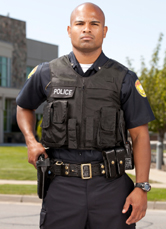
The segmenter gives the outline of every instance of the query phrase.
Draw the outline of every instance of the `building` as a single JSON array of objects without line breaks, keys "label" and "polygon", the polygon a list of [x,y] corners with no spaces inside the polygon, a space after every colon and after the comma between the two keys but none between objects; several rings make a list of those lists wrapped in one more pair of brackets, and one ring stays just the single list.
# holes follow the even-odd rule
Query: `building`
[{"label": "building", "polygon": [[[17,125],[16,118],[16,104],[15,100],[20,90],[24,84],[28,75],[34,67],[40,63],[49,61],[53,59],[58,57],[58,46],[26,38],[26,22],[3,16],[0,15],[0,143],[9,142],[23,142],[24,140],[23,136],[20,131]],[[36,110],[37,118],[40,118],[42,111],[42,105]]]}]

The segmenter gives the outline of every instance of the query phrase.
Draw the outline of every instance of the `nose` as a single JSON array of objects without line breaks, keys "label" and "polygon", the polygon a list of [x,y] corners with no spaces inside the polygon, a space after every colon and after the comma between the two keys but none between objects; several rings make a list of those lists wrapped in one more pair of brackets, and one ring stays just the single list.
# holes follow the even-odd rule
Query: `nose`
[{"label": "nose", "polygon": [[89,23],[86,23],[83,30],[84,33],[91,33],[91,27]]}]

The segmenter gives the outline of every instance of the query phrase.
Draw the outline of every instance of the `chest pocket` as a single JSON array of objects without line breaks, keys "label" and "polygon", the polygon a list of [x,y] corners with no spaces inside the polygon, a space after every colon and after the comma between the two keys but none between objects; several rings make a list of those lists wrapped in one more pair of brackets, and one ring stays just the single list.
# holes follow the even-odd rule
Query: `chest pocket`
[{"label": "chest pocket", "polygon": [[43,114],[42,133],[42,142],[45,146],[58,148],[62,146],[66,146],[68,143],[67,135],[68,129],[68,108],[69,104],[68,99],[73,99],[76,87],[66,86],[53,86],[51,89],[50,97],[52,100],[52,102],[47,103],[44,108]]},{"label": "chest pocket", "polygon": [[42,131],[42,144],[43,142],[45,146],[54,147],[59,147],[63,145],[65,145],[66,139],[66,130],[68,111],[68,102],[65,100],[62,101],[58,100],[45,105],[43,114]]},{"label": "chest pocket", "polygon": [[101,148],[106,148],[112,146],[114,146],[116,142],[116,130],[117,116],[117,112],[116,108],[108,107],[102,107],[100,111],[100,122],[97,135],[97,145]]}]

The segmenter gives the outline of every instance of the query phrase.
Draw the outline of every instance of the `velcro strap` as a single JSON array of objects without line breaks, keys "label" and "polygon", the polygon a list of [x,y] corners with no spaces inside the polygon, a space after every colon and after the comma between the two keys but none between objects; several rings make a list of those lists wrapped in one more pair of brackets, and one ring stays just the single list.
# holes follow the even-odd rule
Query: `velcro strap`
[{"label": "velcro strap", "polygon": [[77,149],[77,138],[76,123],[76,119],[69,119],[68,122],[68,148],[73,149]]},{"label": "velcro strap", "polygon": [[45,105],[43,111],[43,116],[42,127],[44,128],[48,128],[50,125],[50,114],[52,103],[49,103]]},{"label": "velcro strap", "polygon": [[93,128],[94,130],[93,126],[94,118],[92,117],[87,117],[86,120],[86,135],[85,139],[86,137],[85,142],[86,147],[90,147],[93,146]]},{"label": "velcro strap", "polygon": [[119,175],[122,175],[125,171],[125,149],[121,147],[117,148],[116,147],[116,151],[117,165]]},{"label": "velcro strap", "polygon": [[63,100],[65,101],[57,101],[53,102],[53,111],[54,109],[53,116],[53,123],[61,124],[65,122],[67,118],[67,101]]}]

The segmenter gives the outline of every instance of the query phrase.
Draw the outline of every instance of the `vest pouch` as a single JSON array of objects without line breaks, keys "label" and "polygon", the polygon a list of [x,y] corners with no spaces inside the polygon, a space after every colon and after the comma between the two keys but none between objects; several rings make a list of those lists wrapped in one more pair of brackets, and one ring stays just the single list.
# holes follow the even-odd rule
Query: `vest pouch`
[{"label": "vest pouch", "polygon": [[55,124],[62,124],[66,122],[67,116],[67,101],[55,101],[55,103],[54,101],[52,105],[53,109],[53,113],[51,119],[52,117],[52,123]]},{"label": "vest pouch", "polygon": [[42,128],[42,136],[41,140],[42,144],[47,146],[47,143],[44,141],[47,140],[47,142],[51,142],[51,135],[49,131],[48,130],[48,129],[50,125],[50,115],[52,103],[48,103],[44,106],[43,111],[43,118],[41,126]]},{"label": "vest pouch", "polygon": [[86,133],[85,136],[85,146],[88,147],[93,147],[94,141],[94,135],[93,137],[94,133],[94,117],[86,117],[85,132]]},{"label": "vest pouch", "polygon": [[78,126],[76,120],[77,119],[68,119],[68,148],[71,149],[77,149],[78,145],[77,138],[78,140]]},{"label": "vest pouch", "polygon": [[100,111],[100,123],[97,136],[97,145],[101,148],[105,148],[113,146],[115,146],[116,140],[116,125],[117,119],[116,121],[117,112],[116,108],[108,107],[102,107]]},{"label": "vest pouch", "polygon": [[64,101],[57,100],[44,107],[43,117],[42,132],[42,144],[43,142],[45,146],[52,147],[60,147],[64,145],[65,145],[66,139],[66,126],[67,114],[68,106],[67,101],[63,100]]}]

